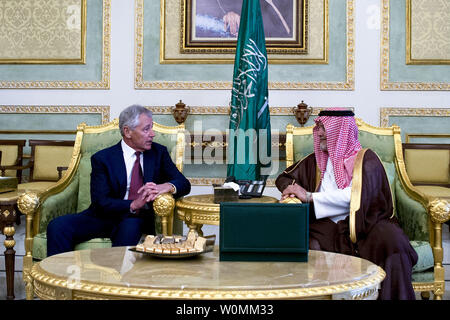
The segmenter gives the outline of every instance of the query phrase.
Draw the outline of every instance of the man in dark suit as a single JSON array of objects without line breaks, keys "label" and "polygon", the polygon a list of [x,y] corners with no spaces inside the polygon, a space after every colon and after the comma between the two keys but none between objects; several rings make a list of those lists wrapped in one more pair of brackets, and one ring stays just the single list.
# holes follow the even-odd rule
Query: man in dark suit
[{"label": "man in dark suit", "polygon": [[47,256],[73,250],[76,244],[95,238],[111,238],[112,246],[129,246],[136,245],[140,240],[142,233],[154,234],[154,214],[151,203],[159,195],[165,193],[171,193],[177,198],[190,193],[190,183],[176,167],[171,159],[166,147],[153,142],[154,136],[152,114],[149,110],[139,105],[133,105],[120,112],[119,123],[122,139],[118,144],[99,151],[91,157],[91,204],[89,208],[79,213],[61,216],[52,220],[47,227]]}]

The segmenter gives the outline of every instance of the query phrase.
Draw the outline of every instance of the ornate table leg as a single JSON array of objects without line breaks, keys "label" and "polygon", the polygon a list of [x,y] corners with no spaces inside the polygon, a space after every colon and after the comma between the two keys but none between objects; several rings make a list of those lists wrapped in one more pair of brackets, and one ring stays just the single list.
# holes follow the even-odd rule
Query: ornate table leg
[{"label": "ornate table leg", "polygon": [[203,224],[186,223],[189,229],[188,234],[193,233],[201,237],[203,236],[203,233],[202,228]]},{"label": "ornate table leg", "polygon": [[3,233],[6,237],[4,243],[6,249],[4,253],[5,259],[7,298],[8,300],[12,300],[15,298],[14,293],[14,283],[15,261],[15,249],[14,251],[15,242],[14,238],[15,230],[13,224],[16,220],[16,211],[13,204],[5,205],[0,208],[1,222],[2,227],[3,225]]},{"label": "ornate table leg", "polygon": [[14,293],[14,283],[15,261],[15,252],[14,248],[15,244],[15,241],[13,237],[15,233],[15,227],[11,224],[10,226],[6,226],[3,230],[3,234],[7,237],[4,242],[4,245],[6,249],[4,253],[5,255],[6,278],[7,284],[7,299],[12,300],[15,298]]}]

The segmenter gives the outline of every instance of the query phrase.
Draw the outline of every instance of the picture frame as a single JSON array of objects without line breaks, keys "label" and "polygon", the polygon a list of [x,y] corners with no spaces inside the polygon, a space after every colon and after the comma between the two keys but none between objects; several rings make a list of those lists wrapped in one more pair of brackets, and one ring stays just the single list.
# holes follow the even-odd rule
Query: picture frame
[{"label": "picture frame", "polygon": [[[231,89],[230,75],[233,70],[234,55],[230,53],[226,54],[180,54],[181,19],[180,18],[181,0],[135,0],[135,88],[141,90],[210,90]],[[308,40],[308,53],[303,55],[287,54],[268,54],[268,60],[271,65],[269,73],[269,89],[296,90],[354,90],[355,83],[354,72],[354,28],[354,0],[309,1],[308,34],[315,34],[315,37]],[[206,69],[203,64],[208,64]]]},{"label": "picture frame", "polygon": [[23,2],[0,0],[0,11],[3,17],[2,28],[0,28],[0,37],[2,41],[0,48],[0,64],[86,64],[86,0],[53,0],[29,2]]},{"label": "picture frame", "polygon": [[[180,47],[181,53],[234,53],[239,29],[239,23],[242,0],[218,0],[214,1],[204,0],[181,0],[181,7],[182,35],[180,41]],[[307,54],[308,26],[308,0],[261,0],[261,11],[263,19],[267,52],[282,54]]]}]

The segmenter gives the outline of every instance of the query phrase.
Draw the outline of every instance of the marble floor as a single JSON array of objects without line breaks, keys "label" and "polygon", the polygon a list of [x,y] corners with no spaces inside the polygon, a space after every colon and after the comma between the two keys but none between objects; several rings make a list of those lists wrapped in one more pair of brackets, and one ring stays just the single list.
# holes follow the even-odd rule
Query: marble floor
[{"label": "marble floor", "polygon": [[[21,300],[25,299],[25,289],[22,277],[22,264],[24,253],[25,223],[25,216],[21,216],[21,225],[16,226],[16,231],[14,238],[16,241],[16,245],[14,249],[16,250],[15,269],[15,300]],[[448,226],[444,225],[443,230],[444,264],[445,270],[446,290],[444,296],[444,300],[450,300],[450,235]],[[0,246],[1,244],[0,253],[0,300],[6,300],[6,280],[3,249],[4,236],[0,234]],[[416,295],[419,300],[421,295]]]}]

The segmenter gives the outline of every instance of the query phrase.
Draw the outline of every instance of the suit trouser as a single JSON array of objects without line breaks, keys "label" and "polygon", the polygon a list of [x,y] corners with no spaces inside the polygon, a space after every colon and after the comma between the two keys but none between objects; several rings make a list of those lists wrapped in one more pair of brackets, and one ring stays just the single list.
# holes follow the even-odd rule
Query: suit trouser
[{"label": "suit trouser", "polygon": [[84,211],[80,213],[64,215],[54,219],[47,225],[47,256],[53,255],[74,250],[75,245],[95,238],[110,238],[112,242],[112,246],[135,246],[139,241],[144,230],[144,225],[148,226],[149,220],[153,223],[153,219],[144,219],[141,217],[130,214],[126,215],[119,219],[112,219],[95,216],[89,212]]}]

